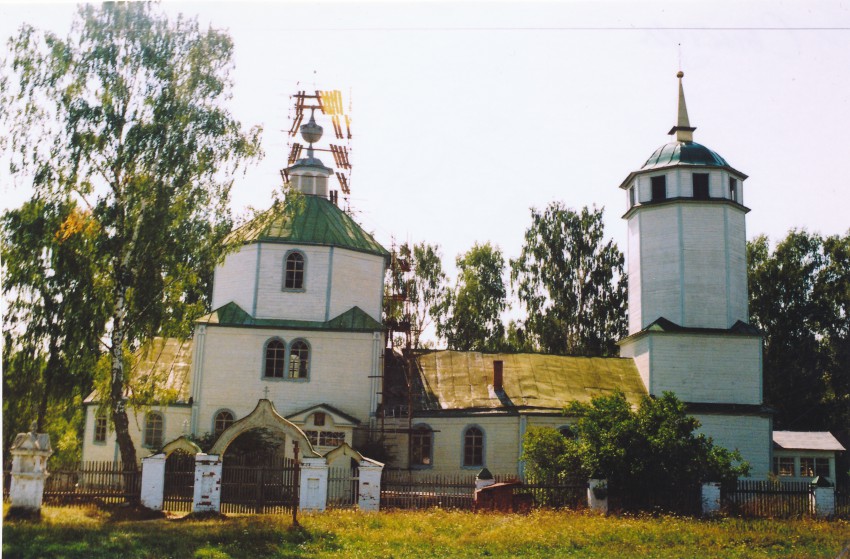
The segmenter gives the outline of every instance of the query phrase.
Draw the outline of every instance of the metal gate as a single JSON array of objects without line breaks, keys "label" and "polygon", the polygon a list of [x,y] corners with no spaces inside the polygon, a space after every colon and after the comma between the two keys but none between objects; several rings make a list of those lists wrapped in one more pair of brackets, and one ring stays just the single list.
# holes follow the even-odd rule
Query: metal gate
[{"label": "metal gate", "polygon": [[328,508],[348,508],[358,506],[359,484],[359,469],[356,467],[337,467],[335,468],[330,468],[328,474],[328,491],[327,504]]},{"label": "metal gate", "polygon": [[298,480],[296,476],[296,462],[290,458],[280,458],[268,459],[258,464],[252,460],[239,457],[226,457],[222,464],[221,513],[229,514],[271,513],[276,514],[291,512],[298,503]]},{"label": "metal gate", "polygon": [[163,509],[172,512],[192,512],[194,490],[195,456],[178,451],[173,453],[166,459],[164,480]]}]

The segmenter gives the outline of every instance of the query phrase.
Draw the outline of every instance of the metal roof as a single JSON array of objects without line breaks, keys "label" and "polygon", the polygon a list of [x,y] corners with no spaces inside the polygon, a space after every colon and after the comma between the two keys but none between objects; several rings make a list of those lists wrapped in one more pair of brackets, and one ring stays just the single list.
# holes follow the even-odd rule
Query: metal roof
[{"label": "metal roof", "polygon": [[846,449],[835,438],[830,432],[809,432],[787,431],[773,431],[773,441],[775,448],[787,450],[811,450],[834,451],[842,451]]},{"label": "metal roof", "polygon": [[283,206],[269,210],[230,233],[225,240],[226,244],[235,243],[246,244],[258,242],[278,242],[302,245],[333,246],[377,255],[387,258],[390,254],[378,242],[348,215],[324,197],[300,194],[289,196]]},{"label": "metal roof", "polygon": [[277,319],[266,319],[254,318],[235,303],[231,302],[200,318],[198,322],[213,325],[243,327],[258,327],[292,329],[309,330],[326,330],[370,332],[383,331],[383,325],[356,306],[328,321],[312,321]]},{"label": "metal roof", "polygon": [[728,163],[717,153],[702,145],[695,142],[688,142],[674,141],[666,144],[657,149],[644,164],[640,169],[644,170],[676,165],[685,165],[729,167]]},{"label": "metal roof", "polygon": [[[539,354],[490,354],[446,350],[423,354],[416,358],[425,395],[426,408],[447,410],[488,408],[506,410],[520,407],[560,410],[572,401],[589,402],[593,397],[622,390],[631,404],[637,405],[647,393],[632,359],[574,357]],[[493,363],[496,359],[503,362],[503,392],[493,391]]]}]

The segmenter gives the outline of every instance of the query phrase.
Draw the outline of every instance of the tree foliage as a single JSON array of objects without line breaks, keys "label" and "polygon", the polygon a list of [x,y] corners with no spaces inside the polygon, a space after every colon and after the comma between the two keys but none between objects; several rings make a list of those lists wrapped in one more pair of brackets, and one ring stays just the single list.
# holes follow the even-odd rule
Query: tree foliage
[{"label": "tree foliage", "polygon": [[793,230],[771,250],[768,238],[761,236],[748,243],[750,314],[752,323],[761,329],[764,335],[764,377],[766,402],[777,409],[775,424],[778,429],[819,430],[828,429],[850,433],[850,235],[824,237],[804,231]]},{"label": "tree foliage", "polygon": [[454,290],[449,290],[441,306],[437,321],[437,334],[447,340],[448,347],[455,350],[492,352],[501,350],[504,346],[505,330],[500,314],[506,309],[506,289],[503,278],[505,270],[505,260],[500,250],[488,243],[481,245],[476,243],[470,250],[456,258],[458,277]]},{"label": "tree foliage", "polygon": [[605,241],[601,209],[583,208],[579,213],[557,202],[553,202],[542,212],[532,208],[532,223],[525,233],[525,243],[518,259],[511,261],[511,282],[516,286],[518,298],[528,311],[525,323],[526,335],[532,336],[542,351],[555,354],[597,356],[617,355],[616,341],[625,335],[627,326],[626,309],[626,275],[624,271],[624,257],[612,240]]},{"label": "tree foliage", "polygon": [[530,428],[524,440],[523,455],[530,473],[543,477],[569,474],[607,480],[618,487],[683,488],[702,481],[726,481],[748,473],[749,465],[741,460],[740,454],[714,445],[712,439],[696,432],[700,423],[686,413],[684,404],[671,393],[665,392],[660,398],[644,397],[638,409],[634,411],[622,393],[594,398],[589,404],[574,402],[567,408],[567,414],[578,418],[574,426],[575,438],[566,438],[552,428]]},{"label": "tree foliage", "polygon": [[81,7],[71,35],[66,39],[25,26],[11,43],[10,65],[18,81],[4,80],[2,118],[12,132],[6,144],[11,172],[30,181],[36,195],[48,199],[73,197],[91,211],[96,259],[108,279],[105,300],[109,310],[108,324],[97,335],[108,334],[111,365],[108,401],[123,462],[134,464],[137,457],[128,433],[125,392],[128,377],[123,358],[126,348],[135,349],[141,340],[159,333],[188,335],[190,322],[207,305],[211,268],[222,233],[229,229],[227,205],[232,174],[245,159],[259,154],[259,128],[246,132],[221,105],[229,96],[232,43],[228,35],[212,29],[201,31],[197,22],[180,17],[171,22],[151,3],[108,3]]}]

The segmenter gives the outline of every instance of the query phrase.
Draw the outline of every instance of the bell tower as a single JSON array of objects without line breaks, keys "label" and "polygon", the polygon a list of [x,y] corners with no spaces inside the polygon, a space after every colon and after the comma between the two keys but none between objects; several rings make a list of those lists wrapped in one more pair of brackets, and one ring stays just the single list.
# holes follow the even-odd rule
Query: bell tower
[{"label": "bell tower", "polygon": [[673,391],[703,423],[704,431],[726,448],[739,448],[760,475],[768,472],[770,448],[770,414],[762,405],[762,339],[758,330],[749,325],[748,307],[745,216],[750,210],[743,205],[743,184],[748,176],[734,168],[716,152],[693,141],[695,128],[690,123],[680,71],[677,76],[679,82],[677,121],[668,133],[675,138],[657,149],[639,169],[629,174],[619,187],[626,192],[628,237],[629,311],[628,336],[619,342],[622,357],[632,357],[651,396]]}]

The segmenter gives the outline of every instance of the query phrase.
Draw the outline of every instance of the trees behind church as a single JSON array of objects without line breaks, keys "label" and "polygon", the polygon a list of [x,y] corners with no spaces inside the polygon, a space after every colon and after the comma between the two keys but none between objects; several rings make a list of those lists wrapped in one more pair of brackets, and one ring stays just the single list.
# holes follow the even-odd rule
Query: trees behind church
[{"label": "trees behind church", "polygon": [[764,337],[764,379],[765,401],[777,410],[775,425],[776,429],[841,431],[850,436],[850,234],[826,237],[800,230],[792,230],[771,249],[768,238],[761,236],[748,243],[750,307],[751,322],[762,330]]},{"label": "trees behind church", "polygon": [[[16,79],[4,83],[1,118],[11,131],[6,146],[12,173],[30,181],[35,200],[72,201],[82,209],[76,212],[84,227],[68,227],[56,238],[42,234],[43,251],[61,250],[64,243],[85,244],[74,237],[90,235],[80,267],[98,266],[98,287],[87,294],[93,308],[107,307],[107,317],[86,322],[80,314],[56,316],[73,327],[88,329],[109,348],[109,392],[105,395],[124,463],[136,463],[135,450],[127,432],[125,355],[148,336],[188,334],[191,320],[207,307],[212,270],[222,233],[229,228],[228,202],[232,173],[247,159],[259,154],[259,128],[246,132],[221,104],[229,97],[232,43],[228,35],[211,29],[202,32],[196,20],[180,18],[171,22],[151,3],[111,3],[81,8],[72,35],[65,39],[24,26],[14,41],[6,67]],[[26,278],[10,295],[18,300],[51,299],[53,287],[40,280]],[[74,270],[58,270],[51,256],[45,261],[19,263],[36,267],[29,276],[68,273],[57,282],[79,280]],[[44,330],[32,348],[50,357],[49,346],[55,335]],[[9,352],[22,353],[27,336],[24,329],[12,334]],[[20,233],[30,225],[6,220],[4,225],[15,225]],[[6,366],[19,363],[10,353]],[[4,369],[4,378],[16,372]]]}]

